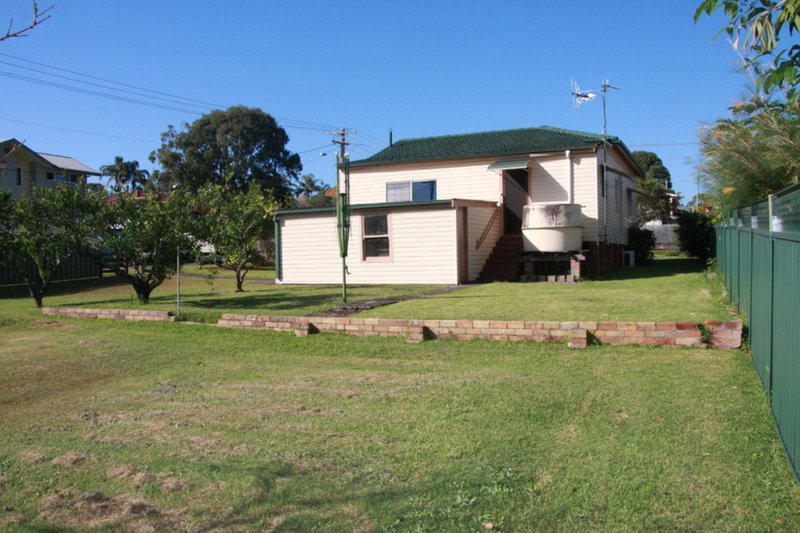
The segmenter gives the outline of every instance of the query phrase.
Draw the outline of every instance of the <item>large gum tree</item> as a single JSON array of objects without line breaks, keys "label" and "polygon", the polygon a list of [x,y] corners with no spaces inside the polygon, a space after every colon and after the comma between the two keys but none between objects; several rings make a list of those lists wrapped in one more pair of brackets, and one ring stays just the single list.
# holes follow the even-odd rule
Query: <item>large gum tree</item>
[{"label": "large gum tree", "polygon": [[162,146],[150,155],[150,160],[160,164],[159,181],[166,184],[179,185],[195,192],[208,184],[221,185],[233,192],[246,192],[250,184],[256,184],[280,202],[285,203],[291,200],[294,184],[298,178],[302,167],[299,156],[286,149],[289,138],[284,129],[280,127],[272,116],[257,108],[235,106],[225,110],[216,110],[203,116],[190,124],[185,123],[183,129],[179,130],[170,125],[162,135]]}]

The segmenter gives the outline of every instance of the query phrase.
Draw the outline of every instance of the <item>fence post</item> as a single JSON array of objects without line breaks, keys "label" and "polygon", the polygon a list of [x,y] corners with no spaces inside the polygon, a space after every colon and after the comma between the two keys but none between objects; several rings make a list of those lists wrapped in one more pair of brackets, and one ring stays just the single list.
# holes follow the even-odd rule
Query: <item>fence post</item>
[{"label": "fence post", "polygon": [[775,215],[775,195],[771,193],[768,198],[769,236],[770,247],[769,252],[769,283],[770,301],[768,323],[770,324],[769,339],[769,360],[768,375],[769,373],[768,394],[770,404],[772,404],[773,388],[773,375],[772,370],[773,366],[774,344],[775,326],[774,328],[775,297],[774,284],[775,274],[775,244],[773,218]]}]

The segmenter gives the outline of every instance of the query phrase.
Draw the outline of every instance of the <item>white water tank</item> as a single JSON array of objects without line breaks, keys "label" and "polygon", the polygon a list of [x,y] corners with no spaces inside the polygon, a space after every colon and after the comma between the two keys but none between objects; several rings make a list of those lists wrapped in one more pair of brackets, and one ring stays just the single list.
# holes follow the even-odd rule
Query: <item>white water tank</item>
[{"label": "white water tank", "polygon": [[581,250],[582,240],[581,209],[580,204],[554,204],[534,203],[524,207],[523,214],[522,228],[524,249],[527,252],[564,252]]}]

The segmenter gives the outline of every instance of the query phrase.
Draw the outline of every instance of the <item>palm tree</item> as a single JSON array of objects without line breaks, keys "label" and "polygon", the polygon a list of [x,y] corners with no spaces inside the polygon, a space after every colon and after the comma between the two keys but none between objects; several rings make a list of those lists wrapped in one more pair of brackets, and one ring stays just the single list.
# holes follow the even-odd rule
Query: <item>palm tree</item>
[{"label": "palm tree", "polygon": [[140,169],[138,160],[126,161],[122,156],[116,156],[113,164],[100,166],[101,175],[109,177],[109,184],[113,190],[119,192],[124,191],[128,186],[131,191],[142,188],[146,185],[150,175],[149,171]]},{"label": "palm tree", "polygon": [[300,182],[295,189],[295,192],[298,197],[302,197],[307,200],[316,193],[324,191],[325,188],[321,180],[316,179],[313,174],[306,174],[301,177]]}]

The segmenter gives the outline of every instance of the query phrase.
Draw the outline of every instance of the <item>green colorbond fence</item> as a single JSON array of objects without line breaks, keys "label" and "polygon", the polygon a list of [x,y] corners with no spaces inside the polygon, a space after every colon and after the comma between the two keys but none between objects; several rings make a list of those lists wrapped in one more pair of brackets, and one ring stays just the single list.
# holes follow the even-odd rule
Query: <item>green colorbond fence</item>
[{"label": "green colorbond fence", "polygon": [[724,224],[717,226],[717,262],[732,300],[746,317],[754,366],[769,396],[777,426],[796,476],[800,479],[800,184],[789,188],[761,202],[742,207],[732,212]]},{"label": "green colorbond fence", "polygon": [[[100,273],[100,266],[97,258],[88,256],[83,256],[73,255],[60,265],[56,271],[53,281],[97,277]],[[8,267],[0,267],[0,285],[16,284],[25,282],[23,278],[14,270]],[[35,272],[35,269],[31,268],[29,272],[32,277]]]}]

